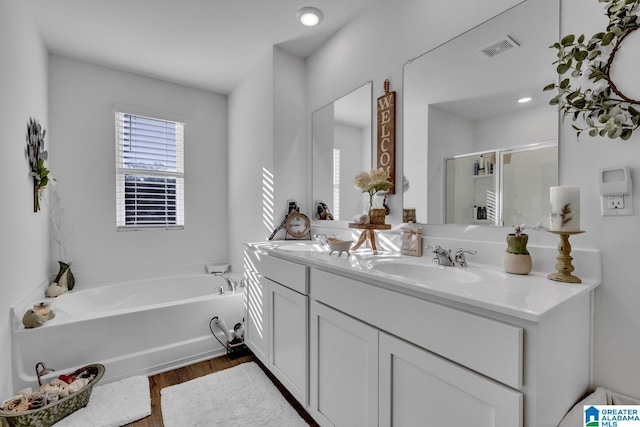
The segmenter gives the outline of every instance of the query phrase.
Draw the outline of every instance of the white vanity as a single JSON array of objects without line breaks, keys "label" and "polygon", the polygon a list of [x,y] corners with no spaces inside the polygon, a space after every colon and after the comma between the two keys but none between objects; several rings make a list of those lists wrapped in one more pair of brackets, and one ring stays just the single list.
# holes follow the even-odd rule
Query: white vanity
[{"label": "white vanity", "polygon": [[429,258],[354,256],[343,258],[332,256],[312,245],[285,243],[280,246],[270,243],[248,245],[245,256],[247,284],[247,306],[246,343],[321,426],[410,426],[423,425],[529,427],[556,426],[564,415],[589,388],[591,356],[592,300],[596,281],[575,285],[552,282],[542,275],[514,276],[489,267],[470,266],[461,273],[462,268],[431,266]]}]

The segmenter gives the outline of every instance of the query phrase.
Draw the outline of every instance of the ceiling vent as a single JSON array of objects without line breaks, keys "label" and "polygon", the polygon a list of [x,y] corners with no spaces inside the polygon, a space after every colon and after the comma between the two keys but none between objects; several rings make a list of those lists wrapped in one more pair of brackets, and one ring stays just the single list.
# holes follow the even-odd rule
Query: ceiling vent
[{"label": "ceiling vent", "polygon": [[505,53],[519,47],[518,43],[508,36],[507,36],[485,47],[478,49],[477,52],[483,56],[489,58],[493,58],[497,56]]}]

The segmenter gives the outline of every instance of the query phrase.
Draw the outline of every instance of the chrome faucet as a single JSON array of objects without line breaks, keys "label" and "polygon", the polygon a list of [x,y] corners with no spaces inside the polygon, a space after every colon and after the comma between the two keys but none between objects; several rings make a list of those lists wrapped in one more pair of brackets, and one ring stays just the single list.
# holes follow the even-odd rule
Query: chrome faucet
[{"label": "chrome faucet", "polygon": [[49,368],[47,368],[44,362],[38,362],[35,366],[36,373],[38,381],[39,386],[42,386],[42,382],[41,377],[45,375],[54,371],[56,370]]},{"label": "chrome faucet", "polygon": [[476,255],[477,251],[471,250],[467,250],[462,248],[458,248],[456,251],[455,256],[454,263],[461,267],[467,267],[467,263],[465,255],[466,254]]},{"label": "chrome faucet", "polygon": [[451,257],[451,251],[443,248],[438,245],[434,246],[426,246],[433,251],[434,256],[432,260],[433,263],[443,266],[453,266],[454,262]]},{"label": "chrome faucet", "polygon": [[432,262],[439,265],[444,266],[452,266],[467,267],[467,263],[466,259],[465,254],[476,254],[477,252],[472,250],[468,250],[461,248],[457,249],[453,258],[452,259],[451,250],[447,250],[437,245],[433,246],[428,245],[427,248],[431,249],[434,255]]},{"label": "chrome faucet", "polygon": [[237,287],[237,283],[229,276],[225,273],[221,272],[216,272],[212,274],[215,276],[223,277],[226,281],[228,288],[229,291],[235,291]]},{"label": "chrome faucet", "polygon": [[319,234],[314,235],[314,239],[318,241],[324,246],[329,246],[328,239],[327,235],[323,233],[319,233]]}]

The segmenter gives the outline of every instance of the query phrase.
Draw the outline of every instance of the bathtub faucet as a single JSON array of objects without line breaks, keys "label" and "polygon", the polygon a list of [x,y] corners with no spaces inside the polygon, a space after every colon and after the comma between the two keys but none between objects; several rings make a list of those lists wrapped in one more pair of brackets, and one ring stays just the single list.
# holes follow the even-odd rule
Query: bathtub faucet
[{"label": "bathtub faucet", "polygon": [[223,277],[226,281],[228,288],[229,291],[235,291],[238,285],[232,278],[225,273],[219,272],[213,273],[214,277],[215,276]]}]

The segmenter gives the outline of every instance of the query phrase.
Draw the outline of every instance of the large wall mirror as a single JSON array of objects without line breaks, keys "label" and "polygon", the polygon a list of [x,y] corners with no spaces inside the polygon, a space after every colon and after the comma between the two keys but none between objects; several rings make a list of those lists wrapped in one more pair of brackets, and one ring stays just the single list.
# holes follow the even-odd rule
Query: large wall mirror
[{"label": "large wall mirror", "polygon": [[411,186],[403,196],[403,208],[415,208],[417,222],[435,224],[455,223],[459,224],[502,225],[543,222],[548,218],[548,187],[557,185],[558,169],[557,141],[558,133],[558,112],[547,104],[553,94],[541,90],[557,77],[552,64],[557,58],[550,46],[559,39],[559,0],[526,0],[486,22],[407,63],[404,68],[404,173]]},{"label": "large wall mirror", "polygon": [[356,214],[362,212],[362,194],[353,186],[353,179],[358,173],[371,168],[372,160],[372,86],[370,81],[351,92],[312,113],[312,190],[314,219],[325,220],[327,216],[319,217],[318,209],[325,205],[334,221],[351,221]]}]

